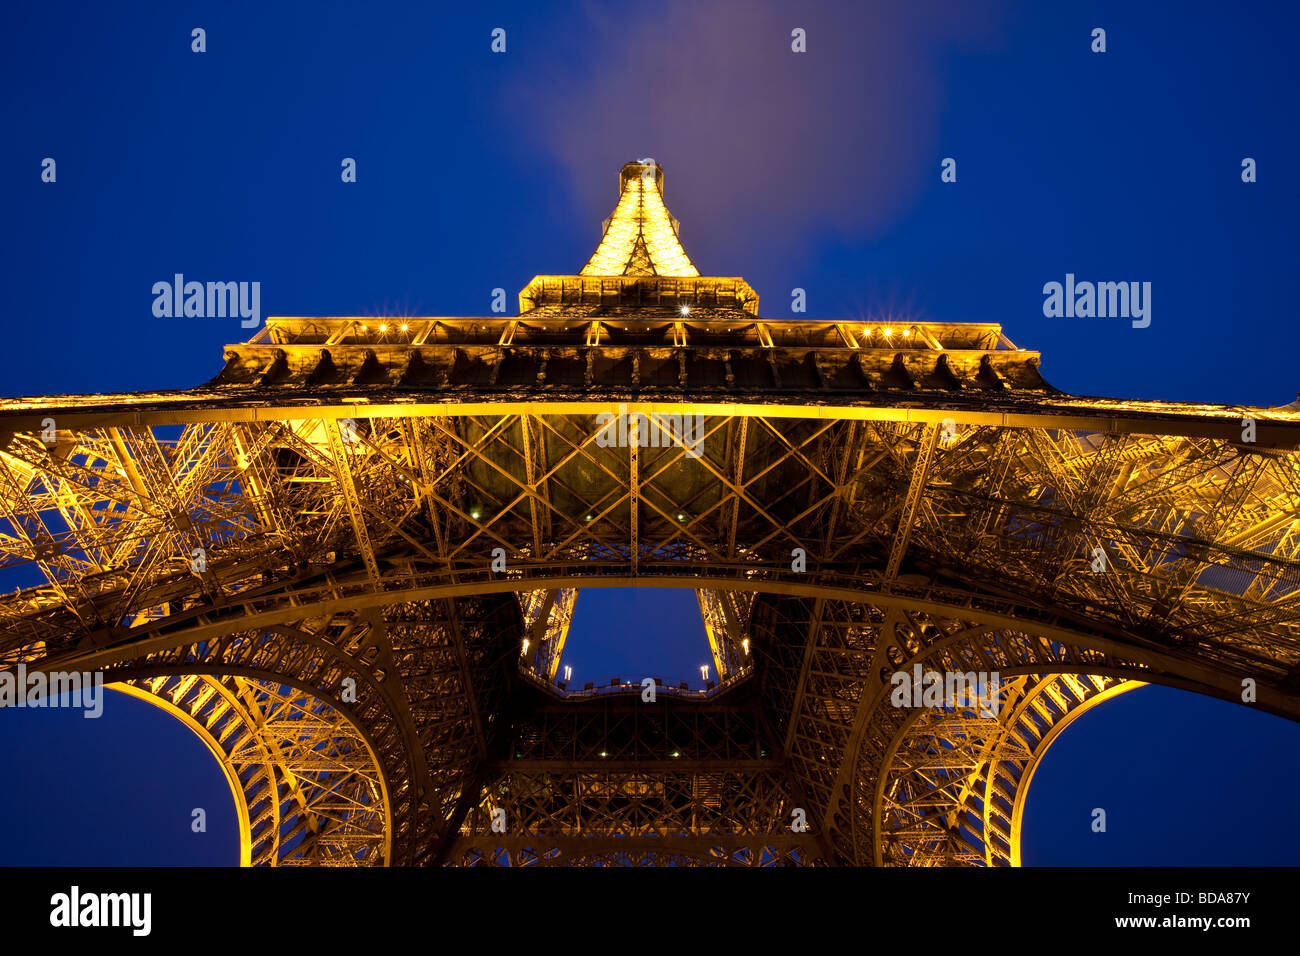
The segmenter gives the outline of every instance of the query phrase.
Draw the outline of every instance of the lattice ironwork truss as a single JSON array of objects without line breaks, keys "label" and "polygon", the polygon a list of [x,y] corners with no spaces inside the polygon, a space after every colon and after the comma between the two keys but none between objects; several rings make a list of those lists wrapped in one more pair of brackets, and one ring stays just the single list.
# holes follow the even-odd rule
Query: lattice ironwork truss
[{"label": "lattice ironwork truss", "polygon": [[[522,315],[461,319],[274,318],[248,343],[230,346],[218,377],[191,391],[0,400],[0,575],[26,585],[0,596],[0,669],[95,671],[186,721],[224,766],[240,816],[246,864],[1016,864],[1023,797],[1034,768],[1058,730],[1086,708],[1146,681],[1240,701],[1249,680],[1258,709],[1300,719],[1300,406],[1249,408],[1073,397],[1055,390],[996,324],[764,321],[744,280],[701,276],[674,259],[678,233],[661,204],[662,174],[632,163],[621,172],[622,198],[597,255],[579,277],[538,277],[521,293]],[[556,675],[578,588],[683,587],[696,591],[710,636],[717,686],[643,703],[639,682],[583,697]],[[1001,675],[996,716],[961,705],[896,707],[894,674],[927,670]],[[644,252],[651,266],[624,268]]]}]

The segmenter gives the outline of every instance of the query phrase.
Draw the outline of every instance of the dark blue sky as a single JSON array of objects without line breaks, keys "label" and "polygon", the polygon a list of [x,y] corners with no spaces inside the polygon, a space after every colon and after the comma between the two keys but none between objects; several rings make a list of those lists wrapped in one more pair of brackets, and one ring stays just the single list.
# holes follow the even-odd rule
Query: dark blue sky
[{"label": "dark blue sky", "polygon": [[[760,293],[765,316],[789,316],[792,288],[806,289],[809,318],[897,315],[939,321],[999,321],[1016,345],[1043,350],[1046,377],[1075,393],[1284,405],[1298,393],[1290,284],[1297,253],[1296,8],[1290,4],[961,2],[534,3],[469,5],[290,3],[31,4],[8,13],[0,42],[0,204],[6,350],[0,395],[191,386],[216,374],[224,344],[248,337],[235,319],[155,319],[151,286],[179,272],[199,281],[261,281],[263,314],[485,314],[495,287],[513,297],[534,273],[575,273],[594,248],[624,161],[651,155],[666,167],[666,201],[701,272],[745,277]],[[1042,771],[1030,807],[1030,862],[1176,861],[1214,825],[1237,828],[1207,848],[1214,863],[1295,860],[1298,838],[1242,804],[1244,792],[1274,808],[1294,808],[1298,770],[1275,760],[1245,761],[1244,754],[1296,752],[1295,724],[1170,691],[1141,690],[1097,710],[1066,732]],[[199,743],[165,752],[171,720],[127,700],[31,749],[30,713],[0,713],[1,810],[26,814],[35,850],[10,861],[94,860],[94,815],[46,812],[56,776],[83,807],[118,804],[111,825],[158,861],[216,862],[165,811],[141,813],[141,830],[119,823],[122,804],[141,805],[141,779],[157,783],[150,796],[189,815],[198,779],[220,800],[225,787]],[[1045,319],[1041,287],[1070,272],[1084,279],[1152,282],[1152,325],[1141,330],[1119,319]],[[1086,791],[1091,806],[1132,805],[1141,826],[1112,826],[1117,857],[1061,837]],[[659,634],[695,629],[693,599],[655,594]],[[1205,794],[1179,808],[1147,793],[1132,767],[1154,780],[1194,779]],[[120,788],[77,747],[158,767]],[[649,672],[694,675],[706,651],[688,646],[642,663]],[[610,676],[629,666],[623,626],[587,661]],[[942,158],[957,159],[957,183],[939,182]],[[1092,28],[1106,28],[1108,52],[1089,52]],[[1241,182],[1242,157],[1257,159],[1259,182]],[[358,182],[340,182],[342,158],[357,159]],[[792,28],[807,30],[807,54],[790,52]],[[191,28],[207,30],[207,53],[191,53]],[[57,183],[40,182],[43,158],[57,160]],[[490,52],[492,28],[506,29],[506,53]]]},{"label": "dark blue sky", "polygon": [[586,682],[607,683],[613,676],[638,682],[646,676],[657,676],[672,684],[685,680],[696,690],[705,687],[699,667],[708,664],[711,679],[717,677],[694,590],[656,588],[580,590],[574,613],[574,623],[561,660],[561,677],[564,664],[574,668],[570,687],[581,688]]}]

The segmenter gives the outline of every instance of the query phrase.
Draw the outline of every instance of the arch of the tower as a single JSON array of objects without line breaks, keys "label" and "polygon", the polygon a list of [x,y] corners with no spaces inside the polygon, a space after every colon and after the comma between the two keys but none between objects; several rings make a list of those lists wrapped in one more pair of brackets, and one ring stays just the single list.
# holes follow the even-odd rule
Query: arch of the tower
[{"label": "arch of the tower", "polygon": [[[398,594],[343,611],[317,602],[299,604],[293,613],[262,622],[252,618],[214,624],[192,615],[187,627],[163,618],[137,643],[78,656],[76,669],[102,672],[107,685],[158,706],[196,734],[222,768],[234,800],[240,835],[240,861],[246,865],[382,865],[426,862],[439,853],[477,797],[479,764],[487,750],[491,722],[500,708],[522,630],[518,603],[509,595],[422,600]],[[34,655],[27,666],[66,670],[71,663]]]},{"label": "arch of the tower", "polygon": [[183,722],[204,744],[221,767],[230,789],[237,817],[240,865],[384,865],[391,859],[392,824],[387,782],[374,749],[352,721],[313,693],[274,682],[235,676],[163,676],[110,684],[112,688],[154,705]]},{"label": "arch of the tower", "polygon": [[895,736],[885,760],[885,771],[878,777],[872,815],[876,822],[873,861],[876,865],[1020,865],[1023,818],[1029,786],[1050,745],[1068,725],[1094,707],[1143,684],[1138,681],[1091,674],[1063,673],[1012,677],[1001,690],[1002,719],[991,719],[977,707],[948,710],[917,709],[903,732]]},{"label": "arch of the tower", "polygon": [[[792,774],[819,811],[825,839],[839,862],[860,865],[1020,865],[1020,828],[1029,784],[1047,749],[1066,726],[1089,709],[1145,683],[1161,684],[1243,704],[1243,685],[1251,674],[1213,669],[1183,655],[1128,646],[1094,633],[1027,621],[999,621],[953,603],[884,603],[866,596],[857,601],[811,593],[801,597],[760,595],[754,608],[754,641],[766,654],[765,706],[776,714]],[[1300,696],[1281,686],[1262,709],[1300,721]],[[964,681],[968,694],[937,691],[943,677]],[[922,697],[921,675],[937,677],[935,698]]]},{"label": "arch of the tower", "polygon": [[[1138,648],[1099,632],[1034,619],[1034,610],[1004,598],[912,583],[911,594],[884,594],[825,575],[797,582],[727,577],[703,565],[637,580],[566,565],[555,575],[436,583],[413,576],[349,598],[346,574],[332,579],[333,600],[324,600],[314,584],[249,599],[237,610],[242,632],[205,614],[143,626],[139,646],[155,647],[145,658],[124,650],[98,655],[108,680],[125,681],[187,719],[234,779],[248,813],[248,862],[444,862],[525,865],[689,860],[725,866],[833,862],[863,865],[1017,864],[1020,821],[1032,772],[1061,729],[1087,709],[1147,681],[1240,702],[1241,676],[1179,652]],[[546,595],[584,587],[625,587],[637,584],[676,587],[741,598],[749,610],[744,626],[763,676],[753,710],[732,693],[675,718],[679,731],[637,724],[635,694],[590,708],[562,702],[511,718],[507,747],[525,739],[541,749],[512,761],[474,726],[475,692],[490,696],[496,680],[527,668],[518,649]],[[924,671],[999,674],[998,705],[992,717],[974,705],[894,706],[894,673]],[[693,757],[701,766],[666,765],[659,774],[644,769],[646,740],[718,741]],[[1258,687],[1262,709],[1300,719],[1300,697],[1266,681]],[[632,804],[642,807],[648,839],[693,832],[646,848],[620,841]],[[499,837],[492,831],[490,814],[505,807],[521,829]],[[738,763],[729,745],[762,741],[757,764]],[[782,832],[795,808],[807,814],[807,834]],[[349,813],[332,803],[324,780],[337,780]],[[376,625],[384,627],[395,657],[378,652]],[[381,688],[386,673],[401,675],[399,696]],[[632,752],[621,773],[605,752]],[[357,702],[342,693],[349,675],[359,684]],[[480,715],[499,709],[501,701],[483,697]],[[714,729],[679,730],[701,718]],[[696,834],[686,821],[715,821]],[[287,672],[310,678],[288,687]],[[409,727],[391,717],[409,712]]]}]

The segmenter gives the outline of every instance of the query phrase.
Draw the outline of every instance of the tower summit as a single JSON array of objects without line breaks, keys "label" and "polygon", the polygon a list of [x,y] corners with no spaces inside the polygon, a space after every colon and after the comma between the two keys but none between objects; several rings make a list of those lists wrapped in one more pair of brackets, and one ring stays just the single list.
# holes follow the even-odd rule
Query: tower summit
[{"label": "tower summit", "polygon": [[619,172],[619,196],[614,210],[602,225],[601,241],[577,276],[536,276],[520,294],[520,312],[536,318],[573,314],[573,305],[594,304],[607,315],[689,315],[694,312],[697,320],[730,319],[733,325],[745,317],[726,312],[757,314],[758,296],[740,277],[703,277],[681,244],[678,220],[671,215],[663,199],[664,173],[661,166],[649,159],[626,163]]},{"label": "tower summit", "polygon": [[644,276],[698,276],[699,272],[681,246],[677,220],[670,216],[663,199],[663,169],[651,159],[625,164],[619,174],[619,201],[611,217],[605,222],[601,242],[581,272],[582,275],[603,276],[627,275]]}]

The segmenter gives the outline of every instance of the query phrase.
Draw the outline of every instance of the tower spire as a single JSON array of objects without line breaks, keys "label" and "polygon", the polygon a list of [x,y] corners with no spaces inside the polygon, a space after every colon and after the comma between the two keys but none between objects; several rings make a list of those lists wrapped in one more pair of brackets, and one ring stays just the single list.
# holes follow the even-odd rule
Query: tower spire
[{"label": "tower spire", "polygon": [[626,163],[620,171],[620,198],[612,216],[607,220],[600,244],[579,274],[586,276],[609,276],[630,275],[692,277],[701,275],[682,247],[677,232],[677,223],[667,210],[662,197],[663,170],[652,158]]}]

